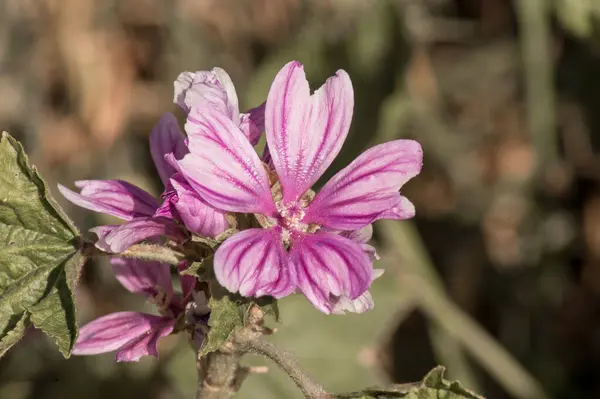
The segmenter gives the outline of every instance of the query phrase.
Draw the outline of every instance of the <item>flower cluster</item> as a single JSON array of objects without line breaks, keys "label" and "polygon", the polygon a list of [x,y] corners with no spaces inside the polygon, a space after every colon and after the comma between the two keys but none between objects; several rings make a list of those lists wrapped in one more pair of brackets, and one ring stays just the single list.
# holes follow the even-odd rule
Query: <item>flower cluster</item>
[{"label": "flower cluster", "polygon": [[[236,92],[229,76],[221,69],[181,74],[175,83],[175,101],[187,115],[184,138],[171,114],[164,115],[150,135],[150,150],[165,188],[160,200],[124,181],[79,181],[80,194],[59,186],[64,196],[79,206],[123,218],[127,222],[118,226],[100,226],[92,230],[100,237],[96,245],[105,252],[118,253],[141,241],[163,239],[183,245],[192,234],[214,238],[229,229],[233,215],[240,215],[252,221],[250,227],[236,232],[219,245],[214,255],[214,270],[218,282],[230,291],[249,297],[271,296],[281,298],[295,292],[302,293],[318,309],[325,313],[363,312],[374,306],[368,290],[373,280],[382,274],[371,265],[378,255],[368,243],[372,234],[372,223],[379,219],[406,219],[415,215],[414,205],[398,192],[402,185],[421,171],[422,147],[414,140],[396,140],[372,147],[335,175],[316,193],[311,189],[339,153],[350,128],[354,104],[353,88],[348,74],[341,69],[312,94],[300,62],[290,62],[276,75],[265,104],[240,114]],[[142,341],[132,333],[118,342],[110,340],[110,332],[96,334],[109,340],[111,350],[121,348],[118,356],[125,361],[136,357],[128,354],[132,346],[143,345],[171,332],[184,304],[163,281],[146,279],[161,289],[153,291],[126,283],[117,271],[119,280],[133,292],[143,292],[155,299],[162,313],[162,318],[125,312],[126,316],[107,316],[84,327],[76,353],[97,353],[95,344],[85,345],[104,318],[108,327],[125,319],[146,335]],[[259,156],[254,147],[264,131],[266,138],[265,150]],[[151,270],[165,266],[145,263],[146,276]],[[130,269],[142,270],[136,263]]]},{"label": "flower cluster", "polygon": [[98,318],[81,328],[73,354],[78,355],[88,355],[116,351],[116,361],[137,361],[144,355],[158,356],[157,347],[158,339],[171,334],[180,320],[193,328],[193,339],[198,347],[202,342],[206,332],[209,310],[203,293],[194,292],[195,278],[188,276],[180,276],[181,294],[174,292],[172,284],[169,266],[154,262],[145,262],[137,260],[113,258],[111,262],[116,278],[130,292],[147,297],[159,310],[160,316],[134,312],[117,312]]},{"label": "flower cluster", "polygon": [[[142,241],[165,237],[178,242],[185,241],[187,232],[209,237],[214,237],[228,228],[225,211],[211,206],[198,194],[176,170],[171,163],[181,159],[189,152],[186,138],[179,129],[175,116],[168,113],[162,116],[150,135],[150,151],[159,175],[165,188],[160,201],[145,191],[129,183],[117,180],[87,181],[78,181],[74,184],[81,190],[78,194],[59,184],[59,191],[70,201],[79,206],[95,211],[115,216],[126,221],[123,225],[100,226],[91,230],[99,236],[97,247],[109,253],[120,253],[134,244]],[[196,108],[213,108],[224,113],[249,140],[257,141],[263,128],[263,112],[261,106],[242,115],[238,109],[236,93],[230,78],[221,68],[215,68],[211,71],[185,72],[180,75],[175,83],[175,102],[187,113]]]}]

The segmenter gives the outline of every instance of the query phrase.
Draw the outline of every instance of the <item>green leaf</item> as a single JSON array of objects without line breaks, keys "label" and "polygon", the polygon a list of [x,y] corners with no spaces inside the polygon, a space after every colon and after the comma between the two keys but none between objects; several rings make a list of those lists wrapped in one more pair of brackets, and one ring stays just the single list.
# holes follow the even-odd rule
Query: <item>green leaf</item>
[{"label": "green leaf", "polygon": [[[483,397],[461,386],[461,384],[457,381],[449,381],[444,379],[445,368],[442,366],[438,366],[430,371],[425,378],[422,383],[421,391],[425,391],[429,393],[430,397],[435,398],[452,398],[457,399],[461,398],[470,399],[484,399]],[[421,396],[414,396],[415,399],[421,398]]]},{"label": "green leaf", "polygon": [[53,337],[64,356],[68,357],[75,342],[77,330],[72,291],[78,280],[85,258],[79,251],[79,232],[51,196],[45,182],[31,165],[20,143],[5,132],[0,136],[0,355],[19,340],[30,321],[38,328]]},{"label": "green leaf", "polygon": [[215,278],[213,268],[212,269],[213,256],[209,256],[199,261],[195,261],[186,269],[179,274],[184,275],[189,275],[194,276],[203,281],[209,281]]},{"label": "green leaf", "polygon": [[85,262],[85,257],[78,251],[67,261],[50,293],[28,310],[31,312],[31,320],[35,326],[39,328],[55,340],[62,354],[66,357],[70,357],[70,352],[77,338],[76,313],[73,294],[73,290],[79,278],[81,268]]},{"label": "green leaf", "polygon": [[463,387],[456,381],[451,382],[443,378],[445,368],[441,366],[437,366],[426,375],[422,382],[396,385],[383,389],[375,388],[367,389],[361,392],[348,394],[336,395],[337,399],[390,399],[394,398],[415,399],[484,399],[482,396],[478,395]]},{"label": "green leaf", "polygon": [[[266,315],[271,315],[279,322],[279,311],[276,300],[271,297],[252,298],[242,297],[241,295],[230,293],[213,278],[210,279],[210,287],[211,297],[209,301],[209,306],[211,311],[208,323],[210,327],[200,352],[201,356],[214,351],[215,351],[225,343],[236,328],[245,325],[247,316],[249,311],[252,306],[256,305],[260,307]],[[212,270],[212,263],[210,260],[208,270]]]},{"label": "green leaf", "polygon": [[78,236],[79,232],[66,215],[51,196],[45,183],[34,167],[31,166],[21,144],[6,132],[2,132],[0,139],[0,184],[0,219],[4,224],[17,225],[28,228],[33,231],[64,239],[66,242]]},{"label": "green leaf", "polygon": [[[214,238],[202,236],[196,234],[192,235],[192,242],[200,244],[206,248],[211,250],[215,250],[220,244],[228,238],[235,234],[238,230],[235,228],[229,228],[221,233],[216,237]],[[232,223],[232,221],[229,222]]]},{"label": "green leaf", "polygon": [[24,312],[19,315],[13,316],[12,320],[10,320],[5,332],[2,332],[0,343],[0,358],[4,356],[5,353],[23,337],[26,330],[30,325],[30,321],[28,313]]},{"label": "green leaf", "polygon": [[224,295],[219,298],[213,296],[209,301],[209,305],[211,312],[208,324],[210,328],[200,352],[201,356],[219,349],[227,340],[236,327],[243,325],[243,319],[244,313],[240,312],[240,306],[228,295]]}]

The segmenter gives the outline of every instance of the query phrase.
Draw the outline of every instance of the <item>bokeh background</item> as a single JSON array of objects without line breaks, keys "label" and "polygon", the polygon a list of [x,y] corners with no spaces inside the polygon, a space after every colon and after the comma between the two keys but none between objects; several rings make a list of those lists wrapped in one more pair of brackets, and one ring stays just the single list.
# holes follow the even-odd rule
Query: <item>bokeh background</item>
[{"label": "bokeh background", "polygon": [[[351,391],[370,385],[419,380],[433,365],[444,364],[452,377],[492,398],[600,398],[600,157],[600,0],[0,0],[0,127],[19,139],[52,187],[82,179],[122,178],[158,194],[162,190],[148,153],[148,133],[163,112],[179,112],[172,103],[173,82],[179,72],[223,67],[234,77],[243,110],[262,103],[275,73],[292,58],[303,62],[313,89],[341,67],[349,72],[355,88],[356,104],[351,133],[329,176],[370,145],[397,138],[415,138],[424,144],[424,171],[403,190],[417,207],[417,218],[407,222],[377,222],[375,242],[387,273],[373,285],[376,310],[363,315],[323,316],[298,295],[281,301],[282,323],[273,339],[299,357],[302,365],[331,391]],[[0,362],[0,398],[21,399],[87,398],[192,398],[196,381],[193,355],[184,337],[169,337],[160,344],[160,359],[146,358],[136,364],[116,364],[112,355],[63,359],[51,342],[34,330]],[[77,296],[80,323],[113,311],[152,308],[121,288],[104,262],[88,263]],[[271,367],[269,373],[248,377],[238,398],[301,398],[284,374]],[[70,205],[56,195],[82,229],[113,221]],[[249,356],[247,363],[261,364]]]}]

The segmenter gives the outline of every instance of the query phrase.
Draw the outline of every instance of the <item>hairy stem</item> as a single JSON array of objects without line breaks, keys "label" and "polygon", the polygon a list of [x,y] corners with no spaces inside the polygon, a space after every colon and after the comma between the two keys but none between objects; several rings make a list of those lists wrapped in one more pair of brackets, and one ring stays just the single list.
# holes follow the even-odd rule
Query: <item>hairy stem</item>
[{"label": "hairy stem", "polygon": [[240,366],[239,361],[244,354],[251,353],[262,355],[272,360],[285,372],[289,375],[307,399],[333,399],[332,395],[328,394],[320,385],[312,380],[300,367],[296,359],[290,354],[278,348],[261,337],[269,330],[263,326],[263,312],[258,306],[254,306],[249,312],[245,326],[234,331],[230,336],[227,342],[220,347],[217,351],[198,357],[197,365],[198,371],[198,386],[196,399],[228,399],[236,393],[243,380],[249,373],[258,371]]},{"label": "hairy stem", "polygon": [[233,396],[236,390],[236,380],[240,370],[239,361],[241,357],[241,353],[223,349],[208,354],[199,358],[197,362],[198,373],[198,386],[196,399],[227,399]]},{"label": "hairy stem", "polygon": [[325,391],[323,387],[312,380],[298,364],[298,362],[294,356],[287,352],[278,348],[271,343],[260,337],[256,339],[248,342],[245,345],[247,351],[267,357],[276,363],[282,370],[286,372],[302,392],[307,399],[329,399],[334,397]]}]

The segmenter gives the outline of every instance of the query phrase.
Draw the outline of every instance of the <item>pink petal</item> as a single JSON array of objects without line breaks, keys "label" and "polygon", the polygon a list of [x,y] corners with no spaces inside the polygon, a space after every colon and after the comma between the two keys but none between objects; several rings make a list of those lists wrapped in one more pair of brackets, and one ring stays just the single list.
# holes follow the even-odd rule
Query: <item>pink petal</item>
[{"label": "pink petal", "polygon": [[185,112],[189,113],[192,108],[199,106],[212,108],[225,115],[237,125],[239,122],[239,111],[238,100],[234,85],[229,76],[222,68],[214,68],[210,71],[199,71],[195,73],[187,72],[180,74],[175,83],[175,95],[174,102],[178,104]]},{"label": "pink petal", "polygon": [[224,212],[215,208],[210,205],[197,194],[183,178],[178,175],[175,178],[171,179],[171,183],[177,194],[177,200],[172,202],[175,208],[179,217],[189,231],[207,237],[215,237],[230,227]]},{"label": "pink petal", "polygon": [[265,124],[267,141],[273,162],[280,178],[285,202],[294,201],[313,185],[329,166],[339,152],[347,135],[352,117],[354,102],[352,85],[349,76],[341,69],[311,96],[302,65],[297,62],[290,62],[283,67],[274,80],[268,96],[265,112]]},{"label": "pink petal", "polygon": [[185,235],[174,221],[170,219],[159,217],[153,218],[138,218],[119,226],[101,226],[90,230],[98,235],[99,239],[95,245],[100,249],[106,252],[113,253],[119,253],[124,251],[135,244],[145,240],[157,238],[163,236],[175,240],[181,240],[185,238]]},{"label": "pink petal", "polygon": [[252,144],[256,145],[261,134],[264,130],[264,104],[249,111],[245,114],[240,115],[236,90],[228,74],[222,68],[214,68],[210,71],[199,71],[195,73],[187,72],[180,74],[175,84],[175,96],[174,101],[188,114],[193,107],[211,108],[224,115],[237,125]]},{"label": "pink petal", "polygon": [[331,314],[343,315],[347,312],[356,313],[363,313],[374,308],[374,302],[372,296],[369,291],[367,291],[357,298],[352,300],[347,297],[338,298],[332,303],[332,307]]},{"label": "pink petal", "polygon": [[194,79],[195,73],[193,72],[187,71],[180,73],[174,83],[174,97],[173,102],[181,107],[185,112],[189,112],[189,108],[186,104],[185,98],[187,93],[191,87]]},{"label": "pink petal", "polygon": [[373,236],[373,230],[372,223],[360,229],[347,231],[342,231],[340,234],[345,237],[350,239],[360,244],[364,251],[372,262],[380,259],[380,257],[373,246],[367,244]]},{"label": "pink petal", "polygon": [[[178,218],[176,210],[174,208],[174,204],[177,200],[177,193],[168,180],[165,187],[165,191],[161,195],[162,203],[157,209],[154,215],[156,217],[163,217],[171,219],[176,219]],[[165,157],[165,161],[171,157],[175,159],[173,154],[169,154]],[[175,175],[178,175],[177,171]]]},{"label": "pink petal", "polygon": [[[239,123],[239,105],[235,87],[230,77],[226,71],[218,67],[216,67],[211,70],[219,84],[221,88],[225,91],[227,100],[226,99],[228,113],[231,119],[235,123]],[[197,104],[192,103],[193,106]]]},{"label": "pink petal", "polygon": [[320,232],[316,234],[302,236],[292,242],[292,248],[290,252],[291,261],[297,277],[298,286],[310,302],[321,311],[328,314],[332,312],[333,308],[330,300],[331,296],[344,297],[355,299],[364,293],[368,288],[372,279],[372,272],[371,261],[363,251],[361,245],[337,234]]},{"label": "pink petal", "polygon": [[122,347],[116,354],[116,358],[117,362],[137,362],[142,356],[151,355],[158,358],[158,354],[157,345],[160,338],[167,336],[172,333],[176,323],[176,319],[166,319],[165,322],[157,326],[148,334],[128,343],[128,344]]},{"label": "pink petal", "polygon": [[236,234],[225,241],[216,252],[214,260],[214,269],[218,282],[232,292],[238,292],[243,296],[263,296],[268,295],[279,298],[289,295],[295,288],[295,278],[288,264],[288,256],[281,242],[281,232],[277,229],[248,229]]},{"label": "pink petal", "polygon": [[239,125],[240,129],[248,139],[253,147],[257,144],[260,138],[261,134],[264,130],[264,112],[266,103],[263,104],[255,108],[248,110],[248,112],[240,115],[240,123]]},{"label": "pink petal", "polygon": [[119,227],[121,226],[119,225],[101,225],[103,226],[99,226],[89,229],[89,231],[95,233],[99,238],[99,240],[103,240],[106,236]]},{"label": "pink petal", "polygon": [[185,130],[188,132],[190,153],[183,158],[179,163],[181,173],[197,193],[210,204],[216,208],[231,212],[273,214],[275,209],[266,172],[257,154],[237,126],[224,116],[216,111],[208,108],[194,108],[189,115]]},{"label": "pink petal", "polygon": [[397,140],[375,146],[362,154],[348,166],[336,174],[320,191],[310,205],[303,221],[307,223],[314,223],[337,229],[350,230],[361,228],[380,218],[399,219],[406,219],[415,215],[414,207],[409,200],[401,196],[398,191],[402,185],[420,172],[422,164],[422,149],[418,142],[411,140]]},{"label": "pink petal", "polygon": [[58,189],[65,198],[71,202],[79,206],[90,210],[115,216],[125,220],[130,220],[136,217],[147,216],[152,216],[159,205],[157,200],[148,193],[141,189],[129,183],[119,180],[83,180],[74,182],[76,186],[82,190],[79,194],[59,184]]},{"label": "pink petal", "polygon": [[266,144],[264,148],[263,155],[262,153],[261,159],[265,165],[266,164],[269,168],[270,169],[274,169],[273,163],[268,144]]},{"label": "pink petal", "polygon": [[161,293],[169,294],[173,292],[169,265],[164,264],[157,262],[144,261],[137,259],[112,258],[110,261],[117,280],[130,292],[151,297]]},{"label": "pink petal", "polygon": [[371,262],[378,260],[382,259],[381,258],[376,251],[375,247],[372,246],[367,244],[361,244],[361,247],[365,253],[369,258]]},{"label": "pink petal", "polygon": [[171,113],[164,113],[159,120],[159,121],[150,134],[150,151],[160,177],[164,185],[166,186],[170,177],[176,172],[174,168],[165,161],[164,156],[170,153],[174,154],[176,159],[181,159],[188,152],[184,136],[179,129],[176,118]]},{"label": "pink petal", "polygon": [[[332,306],[332,314],[336,314],[341,315],[347,312],[356,313],[361,313],[374,309],[374,302],[370,292],[367,291],[354,300],[344,296],[336,298],[334,297],[331,302]],[[375,269],[373,272],[373,281],[378,278],[383,274],[384,270],[380,269]]]},{"label": "pink petal", "polygon": [[366,244],[371,240],[373,233],[373,228],[372,223],[366,226],[359,229],[354,230],[344,231],[340,234],[343,236],[359,243]]},{"label": "pink petal", "polygon": [[72,353],[76,355],[91,355],[109,352],[121,349],[127,352],[121,359],[117,358],[118,361],[137,361],[142,355],[152,355],[157,356],[156,342],[159,337],[170,334],[176,321],[167,318],[134,312],[118,312],[101,317],[85,325],[80,329],[77,341]]}]

